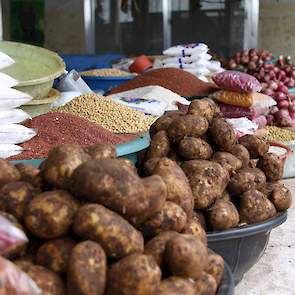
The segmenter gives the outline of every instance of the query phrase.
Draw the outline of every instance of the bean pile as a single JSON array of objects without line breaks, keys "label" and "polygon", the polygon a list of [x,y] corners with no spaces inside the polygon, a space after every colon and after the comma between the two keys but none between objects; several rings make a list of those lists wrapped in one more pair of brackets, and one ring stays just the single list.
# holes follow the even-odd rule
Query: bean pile
[{"label": "bean pile", "polygon": [[106,77],[113,76],[111,77],[122,76],[127,76],[134,75],[128,72],[117,69],[109,68],[103,68],[101,69],[94,69],[82,72],[81,71],[81,76],[91,76]]},{"label": "bean pile", "polygon": [[138,111],[114,102],[109,98],[92,94],[86,94],[78,97],[73,100],[67,105],[57,108],[56,111],[61,112],[67,112],[87,119],[115,133],[136,133],[148,130],[150,126],[155,120],[153,117],[144,115],[142,112]]},{"label": "bean pile", "polygon": [[268,126],[267,129],[267,138],[268,140],[277,141],[295,141],[295,132],[290,130],[281,128],[274,126]]}]

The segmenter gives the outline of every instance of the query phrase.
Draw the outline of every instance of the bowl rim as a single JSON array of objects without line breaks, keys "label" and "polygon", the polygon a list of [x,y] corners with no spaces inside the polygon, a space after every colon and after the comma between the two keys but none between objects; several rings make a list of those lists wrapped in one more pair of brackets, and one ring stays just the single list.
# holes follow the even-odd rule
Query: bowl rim
[{"label": "bowl rim", "polygon": [[234,295],[234,291],[235,285],[234,280],[234,276],[229,266],[225,260],[224,262],[224,272],[223,277],[217,292],[216,295]]},{"label": "bowl rim", "polygon": [[81,75],[81,77],[83,80],[87,80],[102,81],[108,81],[127,80],[131,80],[136,77],[134,75],[120,76],[85,76]]}]

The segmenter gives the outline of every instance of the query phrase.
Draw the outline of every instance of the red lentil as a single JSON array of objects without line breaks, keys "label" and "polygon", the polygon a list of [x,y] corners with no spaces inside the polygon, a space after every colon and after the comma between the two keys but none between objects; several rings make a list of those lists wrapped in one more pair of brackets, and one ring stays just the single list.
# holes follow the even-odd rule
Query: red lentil
[{"label": "red lentil", "polygon": [[64,144],[78,144],[82,146],[87,146],[102,143],[106,143],[119,144],[130,140],[134,138],[134,135],[121,136],[113,133],[100,126],[85,119],[71,114],[65,113],[54,112],[38,116],[24,123],[25,126],[31,128],[36,128],[38,132],[37,136],[26,142],[21,145],[24,149],[24,152],[11,158],[13,160],[18,160],[40,158],[46,157],[50,149],[57,145]]}]

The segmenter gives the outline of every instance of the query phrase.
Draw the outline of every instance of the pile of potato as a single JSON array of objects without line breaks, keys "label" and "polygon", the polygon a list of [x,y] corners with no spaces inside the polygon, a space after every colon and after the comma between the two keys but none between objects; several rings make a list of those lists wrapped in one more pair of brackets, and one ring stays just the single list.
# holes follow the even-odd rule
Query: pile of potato
[{"label": "pile of potato", "polygon": [[[217,106],[211,99],[194,100],[190,105],[187,113],[177,112],[168,113],[159,118],[150,128],[151,144],[141,163],[141,174],[149,176],[160,175],[168,188],[167,201],[177,203],[178,216],[190,218],[197,215],[206,231],[229,229],[247,224],[252,224],[264,221],[273,217],[280,211],[284,211],[291,206],[292,198],[291,193],[284,185],[279,182],[283,175],[284,161],[276,155],[268,152],[269,144],[265,141],[253,135],[246,135],[237,140],[233,128],[223,119]],[[143,224],[143,229],[155,234],[154,226],[159,224],[154,220]]]},{"label": "pile of potato", "polygon": [[[74,145],[65,145],[54,148],[38,169],[24,164],[13,165],[4,160],[0,160],[0,205],[1,215],[7,217],[27,234],[29,241],[10,249],[6,256],[33,279],[44,295],[146,295],[215,295],[223,277],[224,263],[222,257],[208,250],[203,215],[194,210],[194,198],[188,181],[183,171],[174,161],[164,158],[156,166],[154,175],[142,178],[137,173],[135,166],[126,159],[116,159],[114,146],[100,145],[85,149]],[[223,179],[217,185],[224,186]]]}]

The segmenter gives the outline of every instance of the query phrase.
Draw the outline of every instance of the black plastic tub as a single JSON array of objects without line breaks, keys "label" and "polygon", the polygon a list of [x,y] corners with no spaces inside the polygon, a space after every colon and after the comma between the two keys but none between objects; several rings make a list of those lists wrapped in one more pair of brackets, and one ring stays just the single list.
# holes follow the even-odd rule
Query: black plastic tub
[{"label": "black plastic tub", "polygon": [[276,214],[276,217],[264,222],[253,225],[235,229],[209,233],[207,234],[208,242],[208,247],[222,256],[229,266],[233,274],[235,283],[236,284],[242,280],[243,276],[253,265],[257,263],[264,253],[268,243],[271,230],[285,222],[287,218],[287,211]]},{"label": "black plastic tub", "polygon": [[227,263],[225,263],[224,273],[223,278],[217,293],[216,295],[234,295],[234,288],[235,288],[233,275]]}]

